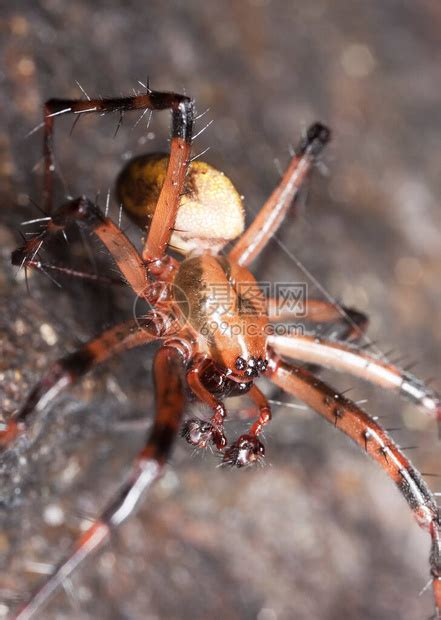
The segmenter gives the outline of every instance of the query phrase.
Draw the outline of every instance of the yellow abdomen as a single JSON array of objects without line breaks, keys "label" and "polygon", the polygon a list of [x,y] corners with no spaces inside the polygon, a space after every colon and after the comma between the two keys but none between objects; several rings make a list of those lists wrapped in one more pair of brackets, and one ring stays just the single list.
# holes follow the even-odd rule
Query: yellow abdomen
[{"label": "yellow abdomen", "polygon": [[[171,247],[185,255],[193,249],[218,251],[229,241],[240,235],[244,228],[244,212],[241,197],[226,175],[205,162],[195,161],[190,164],[179,207],[173,234],[171,240]],[[164,182],[169,158],[164,154],[151,154],[133,158],[122,171],[117,182],[117,191],[118,199],[132,220],[142,227],[148,226],[155,210],[159,195]]]}]

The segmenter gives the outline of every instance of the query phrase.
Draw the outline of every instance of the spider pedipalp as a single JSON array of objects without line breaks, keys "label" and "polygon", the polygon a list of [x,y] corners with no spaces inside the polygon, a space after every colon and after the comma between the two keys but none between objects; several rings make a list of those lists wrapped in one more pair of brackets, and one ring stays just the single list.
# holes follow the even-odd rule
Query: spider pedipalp
[{"label": "spider pedipalp", "polygon": [[259,462],[262,462],[265,455],[265,448],[261,441],[255,436],[248,434],[244,434],[237,439],[234,443],[225,450],[222,461],[224,465],[227,465],[239,468],[252,465]]},{"label": "spider pedipalp", "polygon": [[192,418],[185,421],[181,430],[181,436],[191,445],[195,447],[204,449],[212,442],[214,441],[215,429],[212,423],[199,418]]}]

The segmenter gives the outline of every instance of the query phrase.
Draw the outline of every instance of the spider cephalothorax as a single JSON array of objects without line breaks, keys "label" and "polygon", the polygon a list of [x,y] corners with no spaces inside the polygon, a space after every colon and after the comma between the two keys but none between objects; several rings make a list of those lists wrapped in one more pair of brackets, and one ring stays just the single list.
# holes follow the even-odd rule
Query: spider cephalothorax
[{"label": "spider cephalothorax", "polygon": [[[15,617],[24,620],[40,609],[54,590],[93,549],[97,548],[134,509],[146,489],[160,476],[178,432],[192,445],[201,448],[213,445],[226,465],[241,467],[261,462],[266,453],[260,437],[271,416],[269,402],[256,385],[261,375],[304,402],[352,439],[376,461],[397,485],[422,528],[429,533],[431,540],[431,577],[438,617],[441,611],[441,530],[438,507],[424,480],[379,423],[353,402],[317,378],[309,369],[323,366],[344,371],[400,393],[441,419],[441,398],[409,374],[356,346],[368,322],[362,314],[321,300],[307,299],[307,323],[333,323],[337,340],[317,338],[314,333],[280,335],[270,327],[290,318],[290,311],[280,307],[279,299],[266,297],[248,268],[281,224],[313,164],[331,136],[328,129],[318,122],[308,129],[280,182],[245,233],[242,200],[228,178],[205,162],[190,162],[194,110],[193,101],[182,95],[148,91],[128,98],[47,101],[44,120],[45,190],[44,194],[46,213],[41,230],[11,255],[13,263],[25,268],[45,269],[37,253],[44,242],[74,222],[96,235],[107,248],[133,293],[153,307],[146,316],[134,318],[107,330],[74,353],[54,363],[31,392],[19,412],[0,429],[0,438],[7,447],[18,435],[26,431],[31,414],[45,408],[59,392],[115,353],[155,341],[161,343],[153,362],[156,408],[153,425],[126,485]],[[85,197],[73,199],[53,211],[52,180],[54,167],[52,141],[54,118],[60,114],[142,110],[172,110],[172,133],[170,155],[157,154],[139,157],[128,164],[118,179],[117,192],[120,201],[133,220],[148,230],[141,255],[122,231],[98,207]],[[242,416],[255,417],[246,433],[229,443],[224,431],[225,397],[242,394],[252,401],[256,414],[245,409]],[[211,414],[205,419],[193,418],[181,423],[188,394],[205,405]],[[182,261],[167,253],[169,246],[183,256]],[[222,255],[228,242],[235,241],[228,252]],[[283,359],[299,360],[299,365]]]}]

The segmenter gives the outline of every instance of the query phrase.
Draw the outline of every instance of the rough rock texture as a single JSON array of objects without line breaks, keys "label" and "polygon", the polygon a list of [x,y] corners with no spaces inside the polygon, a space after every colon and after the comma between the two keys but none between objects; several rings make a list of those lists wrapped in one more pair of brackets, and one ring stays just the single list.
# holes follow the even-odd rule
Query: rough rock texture
[{"label": "rough rock texture", "polygon": [[[7,418],[48,363],[107,325],[132,313],[132,297],[129,292],[65,280],[61,291],[41,275],[30,276],[31,298],[9,263],[9,253],[20,240],[16,231],[21,220],[39,216],[27,196],[39,203],[40,181],[41,133],[23,138],[41,120],[41,103],[50,96],[80,96],[77,80],[90,95],[128,93],[149,75],[154,88],[184,90],[196,98],[200,112],[210,108],[198,127],[213,118],[215,123],[195,141],[195,153],[211,148],[205,158],[226,172],[244,195],[250,219],[273,187],[289,157],[288,148],[311,120],[322,119],[334,129],[334,140],[324,159],[329,175],[313,174],[301,219],[288,218],[279,238],[333,296],[370,313],[372,320],[370,334],[384,352],[392,348],[417,364],[417,372],[441,389],[440,277],[441,95],[439,87],[441,7],[436,0],[355,2],[258,0],[235,1],[84,1],[41,0],[3,9],[0,24],[2,130],[0,134],[1,370],[1,413]],[[180,442],[167,475],[104,551],[84,564],[40,616],[46,619],[193,619],[218,618],[267,620],[308,619],[419,620],[431,615],[431,594],[417,595],[428,579],[428,539],[413,522],[407,507],[389,480],[343,437],[311,412],[275,405],[276,417],[266,436],[268,466],[260,470],[230,471],[218,468],[212,455],[193,455]],[[141,442],[141,431],[152,414],[150,353],[141,351],[121,357],[82,382],[70,395],[60,399],[40,424],[40,434],[31,448],[24,445],[3,457],[1,466],[0,617],[6,617],[18,598],[35,583],[116,490]],[[147,131],[144,121],[131,131],[136,118],[126,116],[122,130],[113,138],[117,118],[83,118],[69,138],[71,119],[57,123],[57,161],[71,195],[105,193],[129,154],[167,149],[167,114],[156,115]],[[403,445],[418,445],[411,455],[424,472],[440,472],[439,445],[427,417],[401,401],[347,377],[326,375],[340,388],[354,388],[351,397],[369,400],[365,406],[389,427],[403,427],[394,437]],[[274,242],[256,264],[260,279],[306,281],[295,262]],[[71,245],[58,247],[58,260],[95,267],[72,232]],[[101,261],[101,247],[92,241],[91,250]],[[441,482],[427,478],[436,491]],[[319,294],[308,279],[310,294]]]}]

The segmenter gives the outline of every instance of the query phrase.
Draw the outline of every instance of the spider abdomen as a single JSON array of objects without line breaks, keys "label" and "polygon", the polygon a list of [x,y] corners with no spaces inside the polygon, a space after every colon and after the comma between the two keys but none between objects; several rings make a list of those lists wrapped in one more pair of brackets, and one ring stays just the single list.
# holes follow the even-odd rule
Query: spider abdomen
[{"label": "spider abdomen", "polygon": [[[244,228],[244,211],[241,197],[226,175],[212,166],[202,161],[195,161],[190,164],[179,206],[170,246],[184,255],[196,248],[200,250],[209,248],[218,251],[229,241],[240,235]],[[148,226],[155,210],[166,175],[169,158],[167,154],[155,153],[136,157],[129,162],[122,171],[117,182],[118,199],[130,218],[143,228]]]}]

